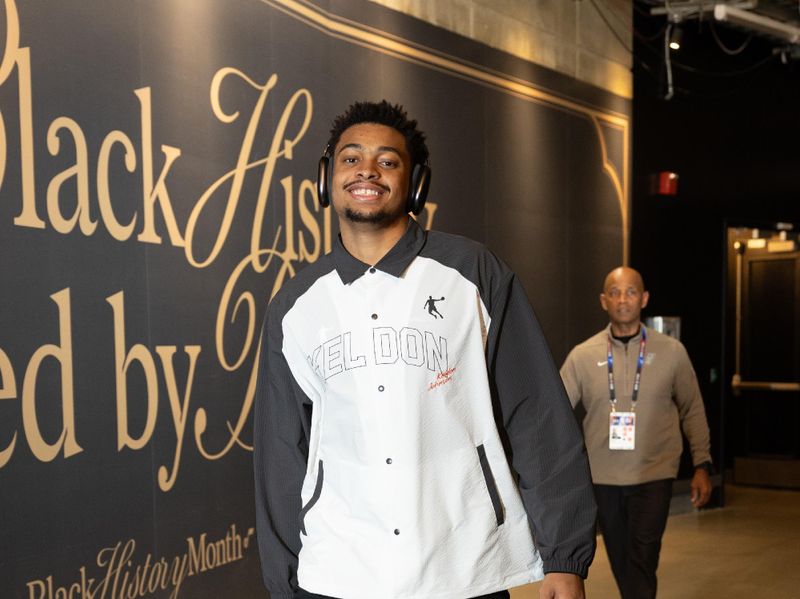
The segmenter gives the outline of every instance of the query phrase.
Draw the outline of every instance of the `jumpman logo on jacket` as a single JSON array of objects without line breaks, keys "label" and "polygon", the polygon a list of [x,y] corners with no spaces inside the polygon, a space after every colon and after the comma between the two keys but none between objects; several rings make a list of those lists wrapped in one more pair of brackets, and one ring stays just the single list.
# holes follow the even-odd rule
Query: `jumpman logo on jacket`
[{"label": "jumpman logo on jacket", "polygon": [[424,308],[428,310],[429,314],[436,318],[445,318],[438,310],[435,305],[435,302],[442,301],[446,298],[444,296],[438,299],[435,299],[430,296],[425,303]]}]

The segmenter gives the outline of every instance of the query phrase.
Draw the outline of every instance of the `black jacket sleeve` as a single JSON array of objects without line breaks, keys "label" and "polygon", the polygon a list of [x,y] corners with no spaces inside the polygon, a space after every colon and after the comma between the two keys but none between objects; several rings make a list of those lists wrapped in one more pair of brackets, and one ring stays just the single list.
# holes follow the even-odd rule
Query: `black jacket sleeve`
[{"label": "black jacket sleeve", "polygon": [[257,534],[263,580],[273,599],[292,598],[297,587],[298,554],[301,546],[299,521],[301,506],[301,490],[307,463],[309,434],[311,422],[311,402],[293,377],[282,351],[283,339],[280,317],[281,311],[272,303],[269,308],[259,347],[257,384],[255,400],[254,427],[254,463]]},{"label": "black jacket sleeve", "polygon": [[595,527],[596,509],[585,447],[568,399],[537,319],[519,281],[509,270],[501,280],[492,285],[487,357],[495,404],[499,409],[510,449],[512,466],[519,476],[519,486],[536,545],[543,559],[545,572],[567,572],[586,577],[595,552]]}]

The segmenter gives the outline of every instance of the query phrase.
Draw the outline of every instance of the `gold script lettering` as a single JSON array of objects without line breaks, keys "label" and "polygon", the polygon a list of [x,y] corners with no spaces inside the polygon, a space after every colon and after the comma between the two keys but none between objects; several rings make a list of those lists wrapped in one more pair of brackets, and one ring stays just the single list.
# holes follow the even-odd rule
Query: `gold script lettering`
[{"label": "gold script lettering", "polygon": [[[66,288],[50,296],[58,307],[59,323],[59,344],[46,344],[37,349],[31,358],[25,373],[23,382],[22,403],[23,426],[32,452],[40,461],[47,462],[52,461],[63,447],[64,458],[69,457],[83,451],[76,440],[74,409],[74,397],[70,297],[70,288]],[[59,363],[61,375],[62,431],[58,440],[51,444],[44,439],[39,428],[36,407],[36,385],[39,369],[44,359],[50,357]]]},{"label": "gold script lettering", "polygon": [[[74,120],[66,117],[59,117],[52,122],[47,134],[47,143],[50,154],[56,156],[60,150],[60,140],[58,134],[60,130],[68,131],[72,136],[75,149],[75,164],[57,175],[50,182],[47,192],[47,206],[48,216],[54,228],[62,234],[70,233],[79,219],[82,234],[89,236],[93,233],[97,225],[97,221],[92,221],[89,210],[88,157],[88,152],[86,140],[80,127]],[[71,178],[76,178],[76,205],[74,213],[71,218],[64,217],[59,206],[59,194],[64,182]]]},{"label": "gold script lettering", "polygon": [[[156,423],[158,396],[157,376],[156,367],[152,356],[147,347],[141,344],[134,344],[126,354],[124,306],[124,292],[121,291],[105,299],[112,306],[113,314],[115,359],[117,419],[117,448],[120,452],[125,446],[135,450],[141,449],[148,443]],[[146,394],[147,410],[146,424],[142,433],[138,438],[132,437],[128,431],[128,419],[127,372],[133,361],[139,362],[145,376],[147,390]]]},{"label": "gold script lettering", "polygon": [[[222,83],[228,75],[235,75],[260,92],[247,126],[235,167],[210,185],[195,204],[188,218],[185,235],[185,251],[188,262],[198,268],[206,267],[215,260],[226,240],[239,201],[243,183],[247,170],[256,166],[264,161],[249,162],[250,156],[258,125],[269,91],[277,84],[277,75],[273,74],[262,86],[237,69],[228,67],[219,70],[213,77],[210,92],[213,113],[222,123],[230,124],[239,118],[239,111],[228,114],[222,109],[219,96]],[[195,230],[205,207],[217,190],[230,179],[231,183],[223,217],[211,250],[205,259],[199,258],[195,245]]]},{"label": "gold script lettering", "polygon": [[120,224],[115,215],[111,200],[109,181],[108,175],[111,150],[116,143],[120,144],[124,150],[125,166],[128,172],[134,172],[136,165],[136,153],[130,138],[121,131],[113,130],[103,140],[99,153],[97,163],[97,181],[98,203],[102,220],[110,234],[119,241],[125,241],[131,236],[136,222],[137,214],[133,215],[130,222],[126,225]]},{"label": "gold script lettering", "polygon": [[201,350],[201,346],[186,346],[185,351],[189,358],[189,368],[182,401],[179,396],[172,360],[173,355],[177,352],[176,346],[159,346],[155,349],[161,360],[163,366],[167,388],[169,402],[176,434],[176,446],[171,475],[165,466],[161,466],[158,471],[158,480],[160,488],[164,491],[169,491],[175,482],[179,468],[181,451],[188,415],[188,408],[194,377],[196,362]]},{"label": "gold script lettering", "polygon": [[162,215],[167,228],[171,244],[177,247],[183,247],[184,243],[174,215],[166,185],[166,177],[173,163],[181,154],[181,149],[163,144],[161,149],[165,156],[165,163],[155,184],[153,182],[152,114],[150,88],[142,88],[134,91],[141,104],[141,138],[144,215],[143,220],[143,229],[136,239],[142,242],[161,244],[161,238],[155,231],[154,208],[157,201],[161,209]]},{"label": "gold script lettering", "polygon": [[[0,400],[16,398],[17,392],[15,379],[12,365],[6,353],[0,348]],[[6,448],[0,451],[0,469],[10,460],[13,453],[17,437],[17,432],[15,431],[10,442]]]}]

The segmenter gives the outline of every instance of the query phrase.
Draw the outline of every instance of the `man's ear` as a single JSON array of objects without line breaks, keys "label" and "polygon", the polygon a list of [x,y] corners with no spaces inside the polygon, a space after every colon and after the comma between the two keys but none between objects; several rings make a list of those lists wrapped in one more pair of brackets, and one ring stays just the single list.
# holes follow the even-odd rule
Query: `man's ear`
[{"label": "man's ear", "polygon": [[649,299],[649,292],[645,290],[642,294],[642,306],[640,307],[644,308],[647,306]]},{"label": "man's ear", "polygon": [[607,312],[608,310],[607,302],[606,297],[604,293],[600,293],[602,294],[599,294],[599,298],[602,309]]}]

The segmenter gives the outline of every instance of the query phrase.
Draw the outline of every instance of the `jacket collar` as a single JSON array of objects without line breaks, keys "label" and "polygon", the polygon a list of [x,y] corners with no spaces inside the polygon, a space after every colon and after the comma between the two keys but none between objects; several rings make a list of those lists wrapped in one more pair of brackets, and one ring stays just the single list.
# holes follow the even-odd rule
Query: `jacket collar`
[{"label": "jacket collar", "polygon": [[[606,334],[607,338],[611,340],[612,344],[622,345],[622,342],[614,337],[611,330],[611,323],[609,323],[605,329]],[[639,332],[630,339],[629,343],[639,343],[642,335],[642,331],[646,328],[643,322],[640,322]],[[649,339],[649,332],[648,337]]]},{"label": "jacket collar", "polygon": [[[409,217],[406,232],[378,263],[373,266],[377,269],[399,278],[413,260],[420,252],[425,243],[427,234],[414,219]],[[344,284],[351,284],[365,273],[372,266],[362,262],[351,255],[344,246],[340,235],[332,250],[332,256],[336,270]]]}]

